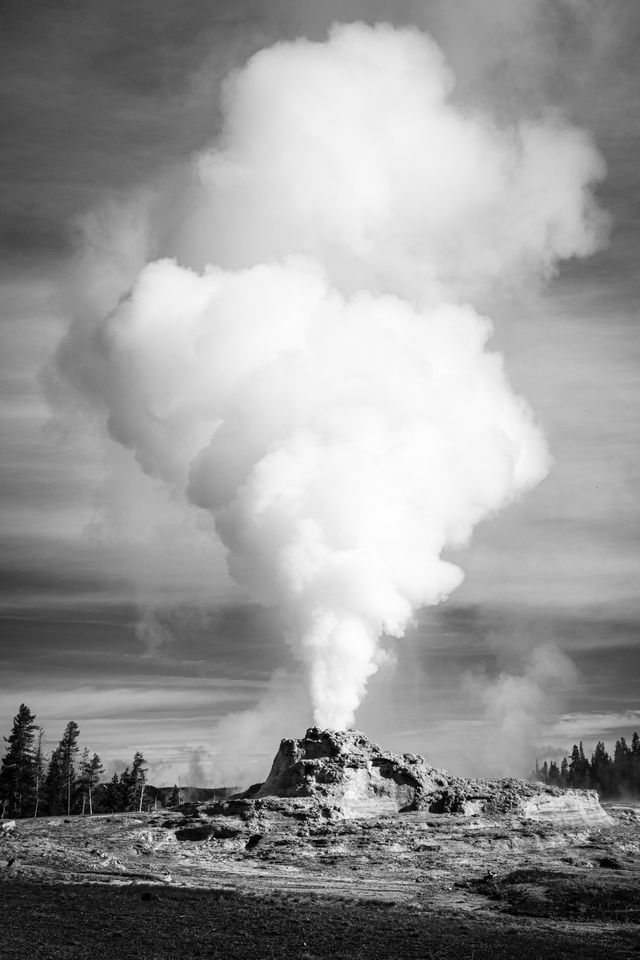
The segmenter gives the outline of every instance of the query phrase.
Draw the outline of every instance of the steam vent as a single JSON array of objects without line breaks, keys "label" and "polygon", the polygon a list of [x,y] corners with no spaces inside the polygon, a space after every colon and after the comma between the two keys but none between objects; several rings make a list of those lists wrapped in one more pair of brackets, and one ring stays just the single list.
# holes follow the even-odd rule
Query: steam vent
[{"label": "steam vent", "polygon": [[271,806],[276,799],[293,801],[310,815],[321,813],[325,817],[366,818],[420,811],[467,816],[479,814],[508,815],[530,819],[580,824],[609,822],[609,818],[601,806],[596,792],[588,790],[567,790],[519,779],[488,780],[459,778],[429,765],[420,755],[387,753],[360,732],[327,730],[311,727],[302,739],[283,739],[266,782],[254,785],[230,803],[246,802],[258,809]]}]

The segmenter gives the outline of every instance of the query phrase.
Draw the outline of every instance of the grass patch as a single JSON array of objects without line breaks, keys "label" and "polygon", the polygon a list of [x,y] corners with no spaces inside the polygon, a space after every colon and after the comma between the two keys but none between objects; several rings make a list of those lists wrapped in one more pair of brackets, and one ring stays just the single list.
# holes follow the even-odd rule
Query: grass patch
[{"label": "grass patch", "polygon": [[560,919],[573,919],[585,921],[614,921],[618,923],[640,923],[640,888],[637,874],[626,874],[615,871],[600,872],[596,870],[578,873],[530,869],[520,869],[501,877],[484,878],[473,885],[477,891],[500,903],[512,914]]}]

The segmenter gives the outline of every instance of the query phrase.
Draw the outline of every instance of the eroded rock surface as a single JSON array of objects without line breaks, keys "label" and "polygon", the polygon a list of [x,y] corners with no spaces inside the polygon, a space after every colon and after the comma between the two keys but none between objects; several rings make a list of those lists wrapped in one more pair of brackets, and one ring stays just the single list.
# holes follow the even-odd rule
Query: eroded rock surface
[{"label": "eroded rock surface", "polygon": [[347,818],[365,817],[418,809],[426,797],[436,794],[447,786],[447,779],[443,772],[433,768],[420,756],[409,754],[398,755],[382,751],[379,746],[357,731],[332,731],[311,727],[302,739],[286,739],[282,741],[268,777],[254,797],[307,797],[339,810]]},{"label": "eroded rock surface", "polygon": [[360,818],[377,817],[413,811],[424,811],[472,816],[481,814],[506,815],[537,821],[552,821],[570,825],[605,824],[611,821],[601,806],[595,791],[562,789],[512,778],[503,780],[465,779],[433,767],[419,755],[387,753],[360,732],[324,730],[312,726],[303,738],[282,740],[267,780],[220,807],[220,812],[240,813],[239,802],[244,802],[246,814],[250,816],[250,808],[265,809],[264,801],[269,798],[298,801],[301,814]]}]

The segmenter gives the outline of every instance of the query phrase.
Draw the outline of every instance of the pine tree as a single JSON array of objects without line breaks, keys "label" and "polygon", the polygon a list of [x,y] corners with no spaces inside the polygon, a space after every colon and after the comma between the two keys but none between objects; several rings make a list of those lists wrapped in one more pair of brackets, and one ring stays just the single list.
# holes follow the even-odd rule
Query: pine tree
[{"label": "pine tree", "polygon": [[52,753],[47,771],[45,786],[45,793],[47,812],[51,815],[59,814],[63,812],[64,808],[65,777],[64,776],[63,764],[60,745]]},{"label": "pine tree", "polygon": [[142,811],[144,794],[147,777],[147,767],[146,762],[141,752],[135,752],[131,773],[129,799],[129,808]]},{"label": "pine tree", "polygon": [[572,750],[568,768],[569,772],[568,777],[569,785],[574,788],[582,786],[581,778],[582,776],[582,763],[578,746],[574,744]]},{"label": "pine tree", "polygon": [[631,742],[631,748],[629,760],[630,778],[630,786],[632,791],[637,794],[640,794],[640,737],[638,733],[634,731]]},{"label": "pine tree", "polygon": [[8,746],[0,768],[0,798],[2,802],[3,814],[7,813],[11,816],[21,817],[32,811],[35,803],[35,755],[34,746],[36,725],[35,716],[25,704],[21,704],[17,714],[14,718],[11,734],[4,739]]},{"label": "pine tree", "polygon": [[580,769],[581,786],[587,788],[591,786],[590,777],[590,764],[584,753],[583,743],[581,740],[579,744]]},{"label": "pine tree", "polygon": [[606,750],[604,743],[599,741],[596,745],[590,764],[590,782],[602,794],[607,795],[611,794],[612,782],[612,762]]},{"label": "pine tree", "polygon": [[549,766],[545,760],[541,767],[537,759],[535,773],[536,778],[566,786],[582,788],[587,787],[595,787],[602,796],[616,796],[626,792],[640,795],[640,735],[634,731],[630,746],[623,735],[616,743],[613,758],[609,755],[603,742],[598,742],[590,762],[586,759],[582,742],[573,746],[570,759],[563,758],[559,771],[554,761]]},{"label": "pine tree", "polygon": [[89,756],[89,751],[87,746],[85,746],[80,757],[78,784],[82,799],[81,815],[84,815],[88,804],[88,778]]},{"label": "pine tree", "polygon": [[43,748],[44,733],[44,729],[41,725],[38,730],[34,761],[35,785],[35,791],[33,817],[37,817],[40,809],[40,805],[43,798],[46,777],[45,772],[45,756]]},{"label": "pine tree", "polygon": [[66,796],[66,811],[68,816],[71,812],[72,799],[76,776],[74,761],[79,749],[77,743],[80,731],[78,725],[75,721],[68,721],[59,746],[61,753],[62,768],[65,780]]},{"label": "pine tree", "polygon": [[119,780],[118,803],[117,809],[123,811],[132,809],[134,788],[132,773],[128,765],[120,775]]},{"label": "pine tree", "polygon": [[75,721],[70,721],[65,728],[63,735],[58,745],[52,754],[47,774],[46,785],[46,791],[49,813],[54,814],[65,812],[70,815],[76,786],[75,759],[79,749],[77,742],[79,734],[79,728]]},{"label": "pine tree", "polygon": [[121,777],[114,773],[110,782],[105,784],[103,796],[105,809],[109,812],[117,812],[124,809],[123,786]]},{"label": "pine tree", "polygon": [[104,771],[100,758],[95,752],[91,758],[87,747],[83,751],[80,767],[80,784],[82,792],[82,813],[84,813],[87,805],[89,810],[89,815],[93,815],[93,793]]},{"label": "pine tree", "polygon": [[614,752],[612,778],[614,792],[619,795],[620,792],[632,789],[631,784],[632,775],[631,766],[631,751],[623,735],[616,743]]}]

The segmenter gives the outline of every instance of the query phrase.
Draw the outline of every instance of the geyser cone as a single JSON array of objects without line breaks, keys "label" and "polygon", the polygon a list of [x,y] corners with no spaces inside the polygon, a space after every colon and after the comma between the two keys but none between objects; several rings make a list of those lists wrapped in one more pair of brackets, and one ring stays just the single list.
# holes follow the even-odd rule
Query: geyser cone
[{"label": "geyser cone", "polygon": [[339,809],[344,816],[370,816],[419,808],[422,799],[447,785],[446,774],[433,768],[421,757],[409,754],[397,755],[382,751],[380,747],[358,731],[340,731],[313,727],[307,730],[304,738],[282,740],[268,777],[255,796],[308,797]]},{"label": "geyser cone", "polygon": [[[301,739],[282,739],[267,780],[231,801],[231,812],[237,813],[238,800],[253,807],[253,814],[272,809],[276,800],[294,805],[292,809],[311,817],[366,818],[418,812],[442,814],[505,816],[579,824],[607,824],[611,820],[600,805],[596,790],[565,790],[525,780],[465,779],[434,768],[423,757],[413,754],[396,754],[383,750],[362,733],[354,730],[341,731],[311,727]],[[249,817],[251,811],[241,806]]]}]

